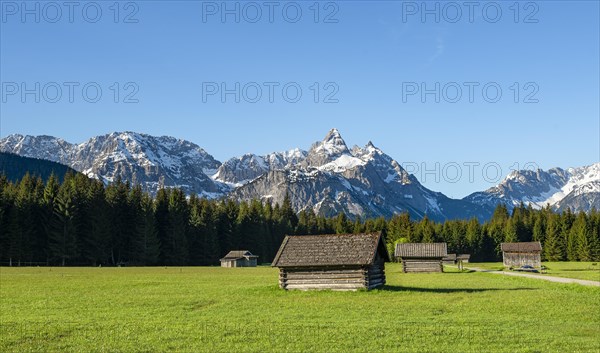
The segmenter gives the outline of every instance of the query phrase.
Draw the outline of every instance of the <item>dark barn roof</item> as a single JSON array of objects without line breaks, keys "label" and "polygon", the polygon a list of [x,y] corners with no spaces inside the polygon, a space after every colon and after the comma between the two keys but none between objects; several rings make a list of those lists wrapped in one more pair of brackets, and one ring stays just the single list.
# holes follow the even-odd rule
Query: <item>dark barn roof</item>
[{"label": "dark barn roof", "polygon": [[403,258],[443,258],[447,256],[447,243],[402,243],[396,245],[395,256]]},{"label": "dark barn roof", "polygon": [[373,234],[352,234],[330,235],[308,235],[286,236],[271,266],[280,267],[300,267],[333,266],[370,265],[374,261],[376,253],[379,249],[381,255],[386,261],[390,260],[382,238],[380,233]]},{"label": "dark barn roof", "polygon": [[239,250],[235,251],[231,251],[223,258],[219,261],[230,261],[237,260],[239,259],[248,257],[249,258],[258,258],[258,256],[252,254],[250,251],[246,250]]},{"label": "dark barn roof", "polygon": [[504,252],[529,253],[532,252],[542,252],[541,242],[519,242],[517,243],[501,243],[501,250]]}]

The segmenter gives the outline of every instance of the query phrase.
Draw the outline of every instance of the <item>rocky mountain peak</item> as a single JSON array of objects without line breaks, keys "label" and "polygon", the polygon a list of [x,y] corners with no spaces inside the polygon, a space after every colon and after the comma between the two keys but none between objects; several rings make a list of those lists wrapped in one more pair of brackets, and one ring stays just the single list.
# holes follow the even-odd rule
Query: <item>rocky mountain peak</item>
[{"label": "rocky mountain peak", "polygon": [[349,150],[344,140],[338,130],[334,128],[335,129],[330,130],[329,132],[320,144],[317,144],[313,150],[315,152],[323,153],[334,156],[335,155],[339,155],[349,153]]},{"label": "rocky mountain peak", "polygon": [[314,143],[309,151],[306,159],[302,165],[306,167],[319,167],[331,162],[343,155],[351,155],[350,151],[338,130],[334,128],[330,131],[322,141]]}]

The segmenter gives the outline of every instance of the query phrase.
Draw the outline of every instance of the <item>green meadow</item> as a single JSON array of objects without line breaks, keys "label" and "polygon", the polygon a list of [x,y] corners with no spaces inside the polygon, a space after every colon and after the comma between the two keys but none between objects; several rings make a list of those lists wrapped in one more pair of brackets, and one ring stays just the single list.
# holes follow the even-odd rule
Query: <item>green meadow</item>
[{"label": "green meadow", "polygon": [[452,271],[444,274],[402,274],[399,264],[386,264],[388,285],[381,290],[350,292],[285,292],[277,287],[278,270],[268,267],[228,269],[215,267],[151,268],[0,268],[0,352],[11,352],[341,352],[598,352],[600,348],[600,288],[484,273]]},{"label": "green meadow", "polygon": [[[543,265],[546,266],[546,270],[544,274],[538,274],[541,276],[552,276],[587,280],[600,281],[600,263],[596,262],[543,262]],[[495,263],[474,263],[464,264],[465,267],[474,267],[493,270],[503,270],[505,266],[500,262]]]}]

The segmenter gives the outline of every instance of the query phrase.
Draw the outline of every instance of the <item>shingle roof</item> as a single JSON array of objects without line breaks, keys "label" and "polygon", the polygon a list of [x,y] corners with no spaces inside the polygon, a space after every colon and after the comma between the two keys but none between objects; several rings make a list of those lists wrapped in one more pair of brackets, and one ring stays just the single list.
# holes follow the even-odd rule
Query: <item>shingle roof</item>
[{"label": "shingle roof", "polygon": [[236,251],[231,251],[221,259],[221,261],[226,260],[233,260],[240,259],[246,257],[259,257],[254,255],[249,251],[247,250],[238,250]]},{"label": "shingle roof", "polygon": [[515,252],[519,253],[528,252],[541,252],[542,248],[540,242],[520,242],[516,243],[501,243],[501,250],[504,252]]},{"label": "shingle roof", "polygon": [[381,237],[381,233],[373,234],[353,234],[331,235],[306,235],[286,236],[271,266],[282,267],[295,267],[349,265],[368,265],[372,264],[378,249],[386,261],[390,260]]},{"label": "shingle roof", "polygon": [[396,245],[395,256],[405,258],[442,258],[447,256],[447,243],[402,243]]}]

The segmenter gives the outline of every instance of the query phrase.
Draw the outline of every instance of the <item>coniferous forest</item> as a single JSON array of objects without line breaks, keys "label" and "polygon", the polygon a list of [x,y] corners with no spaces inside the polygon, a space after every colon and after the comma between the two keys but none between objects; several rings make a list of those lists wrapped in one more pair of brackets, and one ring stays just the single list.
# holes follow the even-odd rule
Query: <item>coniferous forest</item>
[{"label": "coniferous forest", "polygon": [[522,205],[509,212],[504,205],[499,205],[490,220],[482,224],[477,220],[453,220],[437,223],[428,219],[412,220],[408,214],[399,214],[390,219],[349,219],[343,213],[331,219],[317,216],[310,209],[295,213],[287,197],[282,206],[256,201],[237,203],[230,200],[206,200],[193,195],[188,197],[179,189],[160,189],[154,198],[140,188],[118,180],[109,186],[78,173],[67,173],[61,183],[54,174],[46,180],[26,174],[21,180],[13,182],[0,174],[0,261],[3,266],[36,265],[89,266],[219,265],[219,258],[231,250],[246,249],[258,255],[261,264],[272,260],[286,234],[321,234],[383,231],[391,255],[396,242],[447,242],[449,253],[470,253],[472,261],[501,261],[500,242],[541,241],[543,248],[543,259],[550,261],[600,261],[600,213],[594,209],[590,214],[566,212],[556,214],[548,208],[537,210]]}]

